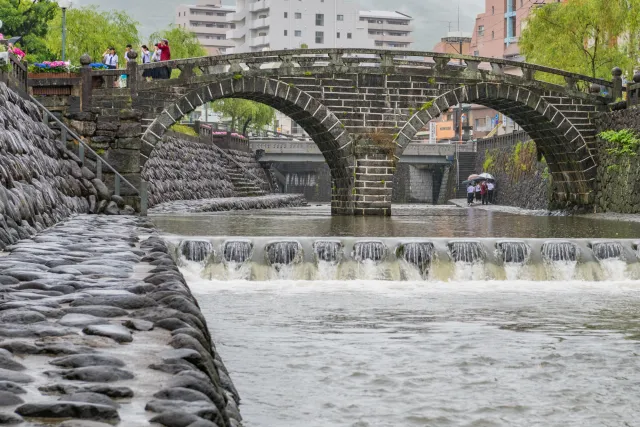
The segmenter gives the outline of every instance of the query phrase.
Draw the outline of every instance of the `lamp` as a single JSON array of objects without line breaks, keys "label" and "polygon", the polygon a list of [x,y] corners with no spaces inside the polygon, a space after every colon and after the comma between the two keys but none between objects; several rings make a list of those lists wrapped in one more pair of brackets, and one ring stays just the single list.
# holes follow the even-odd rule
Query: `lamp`
[{"label": "lamp", "polygon": [[58,3],[59,6],[62,10],[62,61],[65,61],[66,57],[66,11],[72,6],[72,2],[69,0],[59,0]]}]

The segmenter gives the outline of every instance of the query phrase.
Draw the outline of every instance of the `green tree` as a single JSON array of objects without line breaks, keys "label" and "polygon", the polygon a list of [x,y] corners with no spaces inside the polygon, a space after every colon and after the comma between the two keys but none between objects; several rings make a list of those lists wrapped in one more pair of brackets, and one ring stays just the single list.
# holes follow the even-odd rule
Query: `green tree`
[{"label": "green tree", "polygon": [[261,130],[273,123],[275,119],[275,110],[267,105],[248,100],[231,98],[227,98],[216,101],[212,103],[212,110],[222,115],[224,119],[230,120],[230,129],[239,130],[245,135],[250,126],[253,130]]},{"label": "green tree", "polygon": [[49,0],[0,0],[0,18],[3,22],[3,26],[2,31],[5,38],[17,36],[21,36],[20,47],[27,53],[30,60],[41,60],[52,59],[51,54],[48,50],[45,41],[48,30],[48,23],[54,16],[59,9],[56,2]]},{"label": "green tree", "polygon": [[207,52],[201,44],[195,34],[183,28],[172,25],[166,29],[159,32],[156,32],[151,35],[149,45],[151,46],[164,39],[168,40],[171,52],[171,58],[174,59],[191,58],[196,57],[207,56]]},{"label": "green tree", "polygon": [[[77,64],[81,55],[85,53],[89,54],[94,62],[102,62],[103,54],[109,47],[113,46],[119,55],[121,65],[124,65],[124,49],[127,44],[133,45],[136,50],[139,43],[138,22],[130,18],[125,11],[103,11],[94,5],[85,7],[68,9],[66,15],[67,37],[67,58]],[[61,58],[61,11],[59,11],[50,23],[46,44],[50,51],[54,53],[57,58]]]},{"label": "green tree", "polygon": [[620,40],[627,36],[632,13],[627,3],[634,0],[570,0],[565,3],[550,3],[533,11],[528,20],[519,42],[521,50],[527,61],[590,76],[610,79],[611,69],[616,66],[630,70],[637,61],[637,57],[629,58],[628,53],[634,49],[627,49]]}]

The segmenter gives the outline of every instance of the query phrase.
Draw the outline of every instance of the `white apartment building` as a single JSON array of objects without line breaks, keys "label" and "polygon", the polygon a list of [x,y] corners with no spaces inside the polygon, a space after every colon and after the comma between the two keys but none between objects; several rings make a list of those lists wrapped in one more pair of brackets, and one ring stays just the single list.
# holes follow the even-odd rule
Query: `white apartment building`
[{"label": "white apartment building", "polygon": [[310,49],[319,48],[354,47],[372,47],[369,41],[366,23],[359,20],[359,0],[237,0],[237,13],[228,16],[228,22],[235,25],[235,29],[227,32],[227,38],[233,40],[236,46],[235,53],[271,50],[297,49],[305,45]]},{"label": "white apartment building", "polygon": [[375,48],[390,49],[398,49],[407,50],[411,48],[414,41],[413,34],[412,16],[407,15],[399,12],[385,11],[378,11],[364,10],[359,12],[360,21],[368,24],[368,35],[369,39],[373,40]]},{"label": "white apartment building", "polygon": [[230,53],[230,49],[234,47],[234,41],[227,39],[227,32],[231,29],[235,28],[234,24],[227,22],[227,15],[231,14],[235,11],[235,7],[222,5],[220,0],[197,0],[196,5],[179,5],[176,9],[176,25],[192,32],[197,36],[200,42],[210,55],[214,55]]}]

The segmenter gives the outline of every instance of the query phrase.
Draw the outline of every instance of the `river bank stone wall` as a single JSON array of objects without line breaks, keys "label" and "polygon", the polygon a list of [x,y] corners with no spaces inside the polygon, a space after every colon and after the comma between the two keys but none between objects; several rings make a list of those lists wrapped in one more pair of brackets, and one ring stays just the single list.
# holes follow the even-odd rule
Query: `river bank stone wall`
[{"label": "river bank stone wall", "polygon": [[145,164],[142,173],[142,178],[149,183],[149,208],[170,201],[214,198],[235,197],[236,193],[234,186],[224,165],[225,160],[219,150],[211,145],[200,142],[196,139],[187,139],[186,137],[166,136],[158,144]]},{"label": "river bank stone wall", "polygon": [[55,134],[43,121],[42,115],[35,105],[19,96],[0,82],[0,170],[0,250],[23,238],[27,238],[75,213],[106,213],[110,214],[133,213],[132,208],[125,206],[123,199],[113,196],[102,181],[96,179],[95,174],[81,165],[80,160],[57,138]]},{"label": "river bank stone wall", "polygon": [[7,248],[10,253],[0,259],[0,420],[0,424],[33,426],[90,427],[162,425],[168,427],[200,426],[235,427],[240,425],[239,396],[213,343],[205,319],[163,240],[157,237],[153,225],[145,219],[129,216],[80,215]]},{"label": "river bank stone wall", "polygon": [[517,141],[513,144],[490,147],[478,142],[478,151],[476,159],[476,169],[478,173],[486,172],[492,174],[496,180],[496,188],[494,196],[494,203],[536,210],[549,208],[551,197],[551,176],[544,158],[538,159],[535,143],[531,140],[528,141]]},{"label": "river bank stone wall", "polygon": [[[635,156],[610,154],[609,149],[616,148],[614,143],[599,139],[598,143],[599,151],[599,165],[597,175],[597,186],[595,212],[640,213],[640,150],[637,151]],[[609,130],[619,131],[625,129],[632,129],[640,136],[640,108],[630,108],[599,115],[596,119],[596,127],[598,133]]]}]

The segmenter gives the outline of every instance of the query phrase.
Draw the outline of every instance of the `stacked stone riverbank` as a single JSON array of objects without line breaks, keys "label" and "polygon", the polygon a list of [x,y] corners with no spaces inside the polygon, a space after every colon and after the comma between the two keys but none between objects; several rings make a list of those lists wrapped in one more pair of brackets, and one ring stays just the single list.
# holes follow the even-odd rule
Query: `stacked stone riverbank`
[{"label": "stacked stone riverbank", "polygon": [[133,213],[132,208],[125,205],[123,199],[113,196],[102,181],[98,180],[93,172],[82,166],[80,160],[57,139],[55,133],[43,122],[41,113],[34,104],[21,98],[4,84],[0,84],[0,250],[23,238],[27,238],[75,213],[106,213],[110,214]]},{"label": "stacked stone riverbank", "polygon": [[227,198],[196,200],[184,200],[164,203],[149,210],[149,213],[155,214],[170,213],[193,213],[216,212],[238,210],[271,209],[293,207],[298,207],[307,205],[306,199],[302,195],[296,194],[273,194],[257,197],[247,197]]},{"label": "stacked stone riverbank", "polygon": [[173,427],[238,426],[241,420],[238,410],[239,397],[213,344],[205,319],[163,241],[154,236],[153,226],[145,220],[126,216],[115,217],[82,215],[61,223],[33,237],[10,246],[0,260],[0,423],[32,426],[57,425],[67,427],[116,425],[131,427],[154,425]]}]

